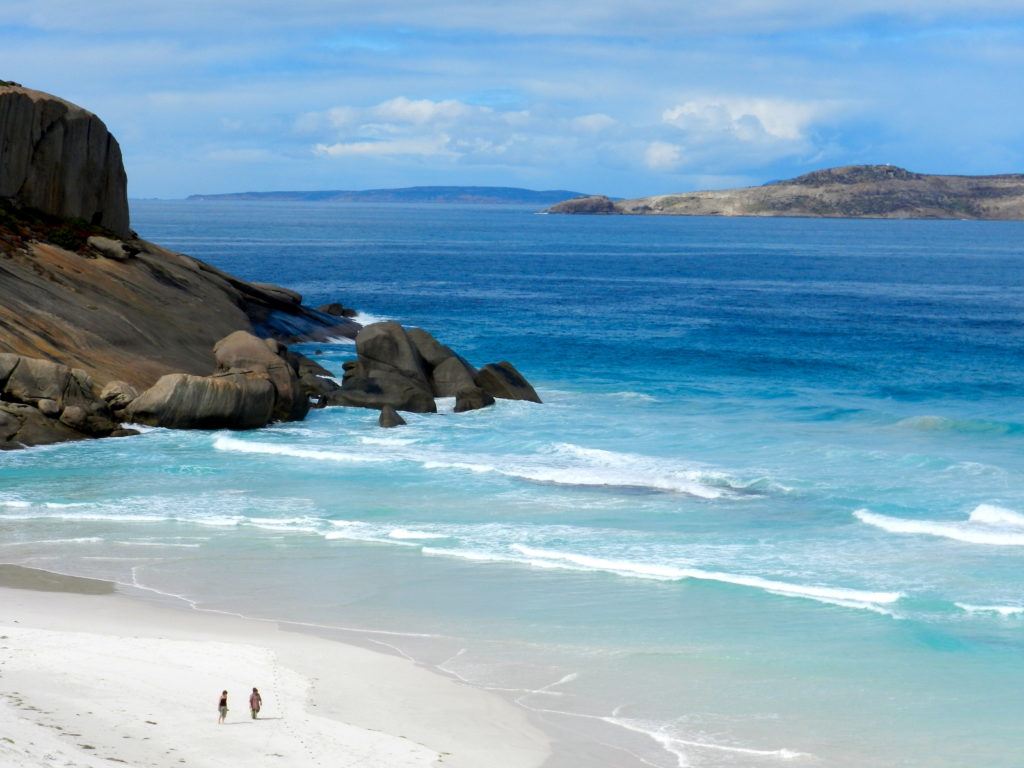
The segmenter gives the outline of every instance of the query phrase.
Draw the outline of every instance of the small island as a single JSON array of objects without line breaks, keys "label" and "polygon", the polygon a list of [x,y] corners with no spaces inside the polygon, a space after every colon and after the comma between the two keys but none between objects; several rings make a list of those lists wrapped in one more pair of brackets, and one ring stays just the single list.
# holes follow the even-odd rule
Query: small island
[{"label": "small island", "polygon": [[560,214],[789,217],[925,219],[1024,220],[1024,174],[1006,174],[983,176],[936,175],[915,173],[892,165],[857,165],[815,171],[790,180],[773,182],[761,186],[715,191],[701,191],[616,201],[604,196],[584,196],[566,200],[551,207],[545,212]]}]

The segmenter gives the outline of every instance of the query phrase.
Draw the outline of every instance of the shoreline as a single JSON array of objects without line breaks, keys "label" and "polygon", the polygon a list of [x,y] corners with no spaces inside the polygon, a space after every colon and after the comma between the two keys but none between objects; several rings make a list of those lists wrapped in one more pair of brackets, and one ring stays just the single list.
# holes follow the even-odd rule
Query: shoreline
[{"label": "shoreline", "polygon": [[[416,768],[439,765],[470,768],[485,764],[499,768],[539,768],[551,754],[550,738],[533,724],[524,711],[495,694],[460,683],[402,658],[309,633],[291,631],[272,622],[180,608],[127,595],[110,583],[5,564],[0,573],[0,758],[22,766],[65,765],[87,768],[119,762],[158,766],[232,766],[242,764],[356,764],[373,768]],[[258,686],[265,702],[259,719],[253,722],[247,708],[248,691]],[[216,697],[224,687],[230,691],[226,726],[217,726]]]}]

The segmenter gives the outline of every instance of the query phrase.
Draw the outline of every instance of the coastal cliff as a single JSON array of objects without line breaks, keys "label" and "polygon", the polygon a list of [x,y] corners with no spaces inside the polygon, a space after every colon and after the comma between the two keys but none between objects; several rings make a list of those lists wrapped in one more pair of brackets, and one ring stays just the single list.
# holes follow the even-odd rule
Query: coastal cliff
[{"label": "coastal cliff", "polygon": [[120,237],[129,237],[129,213],[126,189],[127,180],[118,143],[97,116],[78,106],[57,97],[3,81],[0,88],[0,198],[17,199],[21,205],[32,207],[66,218],[80,218],[92,224],[101,226]]},{"label": "coastal cliff", "polygon": [[1024,220],[1024,174],[1011,174],[984,176],[932,175],[915,173],[890,165],[840,167],[816,171],[796,178],[755,187],[665,195],[617,201],[599,195],[566,200],[548,209],[549,214],[587,214],[857,218]]},{"label": "coastal cliff", "polygon": [[[130,229],[125,172],[118,144],[97,116],[60,98],[7,83],[0,86],[0,449],[116,434],[130,401],[168,375],[195,377],[194,387],[225,394],[219,398],[206,397],[204,423],[225,427],[251,426],[259,422],[241,391],[262,390],[267,418],[302,418],[324,370],[275,344],[356,336],[361,326],[353,320],[304,306],[300,295],[280,286],[244,281],[201,261],[141,239]],[[267,340],[264,351],[274,359],[253,373],[251,361],[225,363],[214,345],[236,332]],[[292,407],[289,389],[302,387],[301,407]],[[284,366],[288,375],[272,372]],[[252,376],[268,381],[252,384]]]}]

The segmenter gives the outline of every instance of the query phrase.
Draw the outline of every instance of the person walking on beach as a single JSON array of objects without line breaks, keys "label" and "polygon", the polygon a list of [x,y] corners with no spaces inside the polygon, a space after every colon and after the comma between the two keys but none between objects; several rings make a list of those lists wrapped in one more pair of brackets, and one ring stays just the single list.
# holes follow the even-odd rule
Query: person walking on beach
[{"label": "person walking on beach", "polygon": [[225,721],[226,715],[228,711],[228,705],[227,701],[228,691],[224,690],[220,697],[218,707],[219,715],[218,724],[223,724]]},{"label": "person walking on beach", "polygon": [[256,687],[253,687],[249,700],[252,717],[252,719],[257,719],[257,716],[261,708],[262,700],[261,696]]}]

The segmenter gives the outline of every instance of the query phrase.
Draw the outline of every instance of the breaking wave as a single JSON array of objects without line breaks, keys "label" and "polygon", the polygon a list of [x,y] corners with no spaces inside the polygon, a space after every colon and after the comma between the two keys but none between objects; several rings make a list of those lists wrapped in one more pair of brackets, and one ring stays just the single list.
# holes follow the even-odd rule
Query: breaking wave
[{"label": "breaking wave", "polygon": [[415,463],[428,470],[456,470],[474,473],[492,473],[537,483],[578,487],[632,489],[640,491],[684,494],[706,499],[761,493],[775,488],[770,480],[758,478],[745,483],[724,472],[679,461],[675,459],[589,448],[566,443],[550,444],[530,454],[497,455],[484,453],[470,454],[445,451],[432,446],[420,446],[415,439],[396,437],[359,437],[359,447],[348,450],[298,447],[290,444],[246,440],[219,434],[212,444],[216,450],[343,463],[381,463],[403,461]]},{"label": "breaking wave", "polygon": [[320,449],[299,448],[291,445],[250,441],[224,436],[219,436],[214,440],[213,447],[218,450],[254,454],[274,455],[322,461],[328,461],[352,463],[376,463],[386,461],[386,458],[351,452]]},{"label": "breaking wave", "polygon": [[999,546],[1024,546],[1024,515],[1009,509],[982,503],[973,510],[965,521],[943,521],[900,518],[874,513],[866,509],[857,510],[853,513],[856,518],[869,525],[897,534],[915,534],[946,538],[972,544]]},{"label": "breaking wave", "polygon": [[535,548],[513,543],[508,553],[423,547],[424,554],[442,555],[478,561],[513,562],[538,567],[609,573],[624,577],[665,581],[679,581],[690,579],[716,582],[757,589],[780,596],[810,599],[829,604],[889,613],[883,606],[896,602],[904,596],[902,592],[886,591],[873,591],[827,586],[795,584],[752,575],[738,574],[663,564],[611,559],[561,551]]}]

